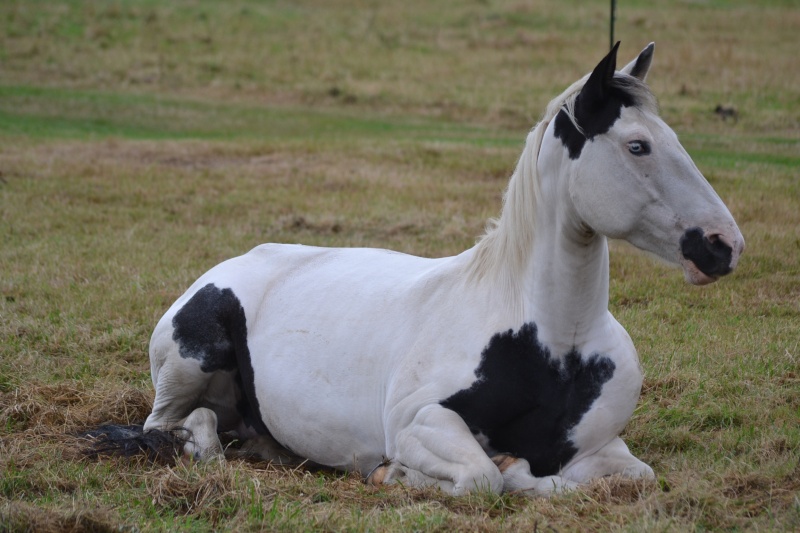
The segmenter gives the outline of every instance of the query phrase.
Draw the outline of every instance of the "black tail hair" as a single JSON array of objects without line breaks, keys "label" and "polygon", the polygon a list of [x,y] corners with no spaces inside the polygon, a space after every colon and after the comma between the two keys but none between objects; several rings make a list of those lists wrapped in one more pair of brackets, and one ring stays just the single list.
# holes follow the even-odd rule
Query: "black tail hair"
[{"label": "black tail hair", "polygon": [[174,464],[184,445],[188,439],[180,434],[186,434],[186,430],[178,428],[167,431],[152,429],[147,431],[143,431],[143,425],[118,425],[108,424],[83,433],[81,436],[92,441],[91,447],[86,451],[86,455],[91,458],[97,458],[101,456],[119,456],[130,457],[143,454],[149,461],[166,464]]}]

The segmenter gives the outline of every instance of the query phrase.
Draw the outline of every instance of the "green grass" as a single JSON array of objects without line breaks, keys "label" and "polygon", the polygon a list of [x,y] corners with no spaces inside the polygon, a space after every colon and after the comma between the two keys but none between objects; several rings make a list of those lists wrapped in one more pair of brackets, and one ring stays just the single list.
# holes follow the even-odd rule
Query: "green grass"
[{"label": "green grass", "polygon": [[[551,500],[531,500],[518,495],[449,497],[435,491],[393,487],[370,489],[353,476],[240,463],[165,467],[115,459],[88,462],[77,454],[74,432],[106,422],[143,421],[152,400],[147,346],[152,328],[165,309],[206,269],[263,241],[296,242],[328,246],[376,246],[429,256],[452,255],[470,246],[500,206],[500,197],[529,129],[550,99],[594,65],[607,47],[607,4],[578,2],[297,2],[11,1],[0,4],[0,531],[116,530],[118,526],[149,531],[274,530],[430,531],[609,530],[649,531],[736,530],[786,531],[800,529],[800,375],[800,181],[800,108],[796,45],[797,10],[792,2],[636,2],[619,5],[617,28],[625,60],[652,39],[658,43],[650,81],[666,119],[739,222],[748,246],[734,275],[706,288],[687,287],[680,274],[619,243],[611,243],[611,309],[636,343],[646,375],[641,401],[623,436],[633,451],[657,470],[657,484],[606,481]],[[738,121],[723,121],[712,112],[717,103],[736,106]]]},{"label": "green grass", "polygon": [[432,120],[428,118],[384,118],[339,110],[256,106],[249,104],[230,104],[188,99],[179,99],[147,94],[134,94],[22,86],[0,86],[0,130],[3,134],[36,138],[99,139],[111,137],[129,139],[201,139],[214,140],[255,139],[288,141],[302,139],[381,138],[398,140],[471,142],[482,145],[519,143],[519,139],[513,139],[505,132],[505,136],[481,126]]}]

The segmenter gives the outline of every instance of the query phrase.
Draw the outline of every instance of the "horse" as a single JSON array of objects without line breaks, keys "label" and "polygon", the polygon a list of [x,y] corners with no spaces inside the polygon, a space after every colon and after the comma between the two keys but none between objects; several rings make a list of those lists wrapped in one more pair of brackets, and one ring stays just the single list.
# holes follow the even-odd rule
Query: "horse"
[{"label": "horse", "polygon": [[153,331],[149,351],[156,400],[141,430],[148,434],[174,432],[182,436],[183,453],[199,461],[225,460],[219,433],[232,432],[245,443],[243,450],[282,464],[302,460],[361,475],[374,486],[399,482],[412,487],[435,486],[455,496],[474,491],[513,491],[546,496],[614,473],[629,478],[654,478],[653,468],[633,455],[619,436],[635,410],[644,375],[630,336],[609,311],[609,239],[620,239],[681,268],[688,283],[701,285],[713,282],[735,269],[745,242],[731,214],[658,113],[656,101],[645,81],[655,51],[653,42],[617,72],[618,42],[594,69],[553,100],[530,133],[504,195],[502,211],[473,247],[453,257],[423,258],[384,249],[315,247],[289,244],[263,244],[206,272],[167,310]]}]

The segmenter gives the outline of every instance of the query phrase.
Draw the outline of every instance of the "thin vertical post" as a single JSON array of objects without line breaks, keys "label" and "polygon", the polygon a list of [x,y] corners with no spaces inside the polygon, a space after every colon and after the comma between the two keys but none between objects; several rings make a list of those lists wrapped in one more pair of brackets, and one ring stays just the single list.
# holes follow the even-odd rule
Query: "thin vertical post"
[{"label": "thin vertical post", "polygon": [[610,40],[609,49],[613,48],[615,43],[614,38],[614,28],[616,16],[616,0],[611,0],[610,17]]}]

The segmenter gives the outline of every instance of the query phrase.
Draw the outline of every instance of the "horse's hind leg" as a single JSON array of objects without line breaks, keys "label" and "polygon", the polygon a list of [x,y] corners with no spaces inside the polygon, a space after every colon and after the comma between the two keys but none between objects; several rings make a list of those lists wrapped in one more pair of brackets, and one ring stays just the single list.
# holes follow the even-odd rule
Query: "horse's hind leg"
[{"label": "horse's hind leg", "polygon": [[[224,379],[214,379],[217,374],[223,374],[220,368],[210,367],[206,353],[218,348],[221,343],[214,345],[199,336],[195,339],[180,337],[174,317],[166,316],[157,325],[150,344],[151,373],[155,391],[155,398],[153,408],[144,425],[144,430],[176,431],[178,436],[185,441],[184,452],[191,457],[200,460],[212,459],[221,456],[222,448],[217,435],[217,414],[207,406],[219,410],[216,404],[221,402],[209,401],[209,394],[220,395],[219,386],[212,386]],[[190,353],[183,347],[189,343],[193,348]],[[190,300],[177,316],[193,302]]]},{"label": "horse's hind leg", "polygon": [[156,386],[156,395],[153,408],[144,425],[144,431],[154,430],[175,431],[178,437],[185,442],[184,453],[197,460],[211,460],[222,456],[222,447],[217,434],[217,415],[210,409],[203,407],[197,407],[214,374],[203,372],[196,361],[181,359],[173,357],[153,373],[153,380]]},{"label": "horse's hind leg", "polygon": [[[184,450],[193,457],[203,460],[221,456],[222,450],[217,434],[218,429],[234,429],[243,418],[237,407],[241,392],[235,381],[242,371],[238,359],[249,361],[245,312],[238,298],[230,288],[218,288],[214,283],[209,283],[199,289],[176,310],[168,312],[157,325],[150,343],[151,371],[156,394],[153,410],[143,429],[184,430],[188,439]],[[256,421],[257,409],[249,406],[247,412],[253,411],[251,418]],[[218,417],[224,428],[218,428]]]},{"label": "horse's hind leg", "polygon": [[219,459],[224,459],[222,446],[217,434],[217,416],[211,409],[201,407],[194,410],[182,423],[181,437],[184,442],[184,454],[196,460],[207,461]]}]

